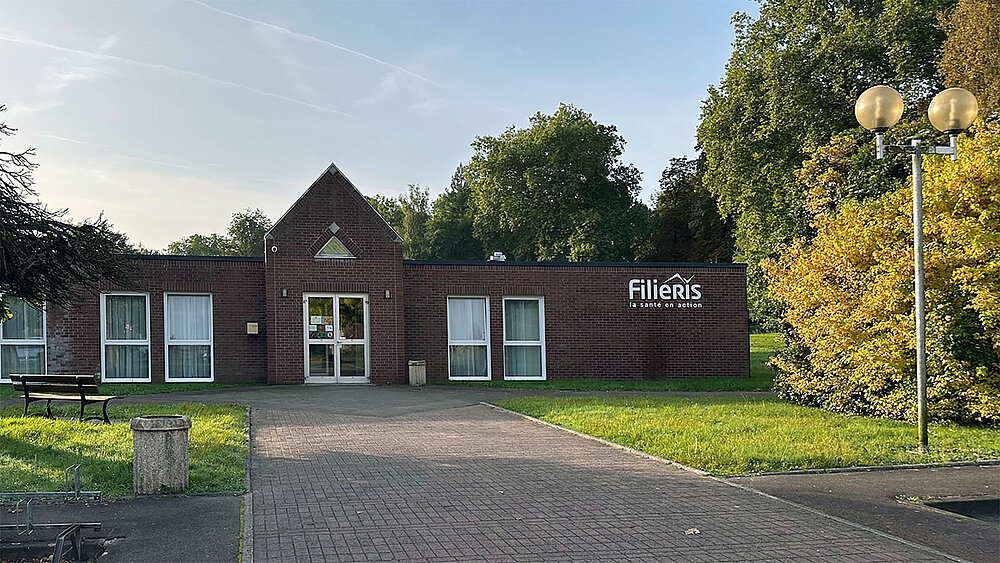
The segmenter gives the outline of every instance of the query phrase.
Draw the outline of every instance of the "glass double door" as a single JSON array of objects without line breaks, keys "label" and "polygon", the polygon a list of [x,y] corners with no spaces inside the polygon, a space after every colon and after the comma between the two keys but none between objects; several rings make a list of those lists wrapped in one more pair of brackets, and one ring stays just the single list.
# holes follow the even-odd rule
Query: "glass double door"
[{"label": "glass double door", "polygon": [[363,294],[305,294],[304,298],[305,350],[306,381],[316,383],[365,383],[369,382],[368,317],[368,296]]}]

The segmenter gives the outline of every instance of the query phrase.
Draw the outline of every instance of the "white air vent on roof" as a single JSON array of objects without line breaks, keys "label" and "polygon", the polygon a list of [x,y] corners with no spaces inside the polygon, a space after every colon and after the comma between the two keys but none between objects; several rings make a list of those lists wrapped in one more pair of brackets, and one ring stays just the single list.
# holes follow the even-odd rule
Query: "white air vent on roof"
[{"label": "white air vent on roof", "polygon": [[506,260],[505,254],[500,251],[496,251],[487,259],[490,261],[494,261],[501,262]]}]

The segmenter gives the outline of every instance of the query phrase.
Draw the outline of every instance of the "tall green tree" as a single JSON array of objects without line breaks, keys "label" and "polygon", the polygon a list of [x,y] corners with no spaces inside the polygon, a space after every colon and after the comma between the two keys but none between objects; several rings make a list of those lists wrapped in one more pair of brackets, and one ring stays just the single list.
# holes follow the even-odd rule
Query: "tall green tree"
[{"label": "tall green tree", "polygon": [[403,257],[409,259],[425,259],[431,257],[431,252],[428,231],[428,224],[430,217],[429,190],[415,184],[409,184],[407,192],[395,198],[391,198],[381,195],[367,197],[369,202],[396,231],[402,239],[402,249]]},{"label": "tall green tree", "polygon": [[702,184],[704,159],[673,158],[662,173],[656,198],[655,216],[657,231],[653,238],[652,252],[644,259],[656,261],[687,262],[731,262],[734,250],[732,221],[720,216],[717,205],[712,195]]},{"label": "tall green tree", "polygon": [[399,233],[403,239],[403,255],[408,258],[415,259],[426,259],[430,257],[430,246],[428,234],[428,224],[430,216],[429,190],[418,185],[410,184],[406,193],[399,198],[402,215],[401,231]]},{"label": "tall green tree", "polygon": [[465,175],[470,188],[474,232],[488,252],[501,251],[514,260],[598,260],[611,261],[634,260],[636,236],[630,220],[641,213],[642,203],[637,200],[640,175],[637,169],[620,161],[626,143],[614,126],[600,124],[584,111],[562,103],[553,115],[538,113],[530,119],[531,126],[526,129],[509,128],[499,136],[478,136],[472,144],[475,153]]},{"label": "tall green tree", "polygon": [[705,185],[716,197],[723,215],[736,217],[738,258],[749,263],[751,314],[759,321],[776,316],[765,297],[766,285],[759,261],[773,252],[777,246],[809,231],[808,214],[804,211],[802,187],[792,174],[806,160],[806,148],[826,145],[834,134],[857,127],[852,109],[859,93],[878,83],[894,86],[904,94],[909,112],[920,114],[931,94],[940,88],[934,61],[945,35],[937,26],[937,15],[950,7],[954,0],[763,0],[758,20],[741,13],[735,16],[736,40],[722,83],[709,89],[697,135],[706,159]]},{"label": "tall green tree", "polygon": [[242,256],[251,257],[264,255],[264,236],[273,224],[259,209],[247,210],[233,214],[229,226],[227,236],[214,233],[209,235],[193,234],[176,241],[170,243],[166,250],[167,254],[180,255],[215,256]]},{"label": "tall green tree", "polygon": [[[52,211],[38,201],[33,188],[33,172],[38,166],[33,148],[7,151],[5,147],[0,150],[0,294],[20,298],[32,303],[68,304],[82,290],[102,280],[128,286],[132,269],[122,255],[130,250],[126,236],[116,232],[103,217],[78,223],[63,221],[66,210]],[[0,122],[0,143],[18,130]],[[0,298],[0,323],[10,317],[4,300]],[[0,113],[6,109],[0,105]]]},{"label": "tall green tree", "polygon": [[473,218],[470,206],[471,190],[465,179],[465,166],[461,163],[455,170],[449,187],[433,201],[431,215],[428,225],[428,233],[431,257],[437,259],[468,260],[483,259],[485,255],[482,243],[475,235],[473,229]]},{"label": "tall green tree", "polygon": [[402,212],[398,198],[392,198],[379,194],[372,196],[366,196],[366,198],[373,207],[383,218],[388,223],[399,233],[402,228]]},{"label": "tall green tree", "polygon": [[247,210],[233,214],[228,231],[232,254],[236,256],[264,256],[264,236],[273,225],[270,219],[260,209]]}]

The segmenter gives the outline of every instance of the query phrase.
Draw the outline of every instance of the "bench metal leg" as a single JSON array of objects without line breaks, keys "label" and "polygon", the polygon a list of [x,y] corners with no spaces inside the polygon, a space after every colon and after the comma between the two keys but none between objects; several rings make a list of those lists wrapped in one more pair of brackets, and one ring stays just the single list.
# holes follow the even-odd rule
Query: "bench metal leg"
[{"label": "bench metal leg", "polygon": [[107,412],[108,401],[104,401],[103,404],[103,415],[104,421],[106,424],[110,424],[110,421]]},{"label": "bench metal leg", "polygon": [[48,399],[46,405],[46,417],[50,419],[56,418],[52,415],[51,410],[51,399]]},{"label": "bench metal leg", "polygon": [[23,415],[21,416],[25,417],[28,415],[28,411],[29,401],[27,397],[25,397],[25,402]]},{"label": "bench metal leg", "polygon": [[78,561],[81,555],[81,547],[80,527],[77,523],[65,529],[56,537],[53,555],[53,563],[61,562],[65,550],[64,543],[67,538],[70,538],[72,546],[75,551],[75,556]]},{"label": "bench metal leg", "polygon": [[84,414],[85,404],[82,400],[80,403],[80,413],[79,420],[80,422],[84,422]]}]

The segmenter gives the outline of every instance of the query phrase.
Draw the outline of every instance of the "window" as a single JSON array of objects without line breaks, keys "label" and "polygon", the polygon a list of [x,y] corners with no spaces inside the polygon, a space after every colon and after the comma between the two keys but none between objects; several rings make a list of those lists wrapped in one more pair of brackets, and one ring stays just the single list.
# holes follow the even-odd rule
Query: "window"
[{"label": "window", "polygon": [[448,297],[449,378],[454,379],[490,379],[489,343],[488,299],[484,297]]},{"label": "window", "polygon": [[212,299],[211,295],[188,294],[165,294],[165,311],[166,381],[213,381],[214,372],[213,351],[213,328]]},{"label": "window", "polygon": [[334,235],[319,251],[316,255],[317,258],[354,258],[354,256],[346,246]]},{"label": "window", "polygon": [[148,294],[132,293],[106,293],[101,295],[102,381],[131,382],[148,382],[150,378],[149,337],[148,323],[149,313]]},{"label": "window", "polygon": [[46,368],[45,311],[19,298],[8,297],[2,299],[12,313],[12,317],[0,323],[0,381],[9,381],[9,374],[45,374]]},{"label": "window", "polygon": [[545,379],[544,314],[544,301],[542,297],[504,297],[504,379]]}]

